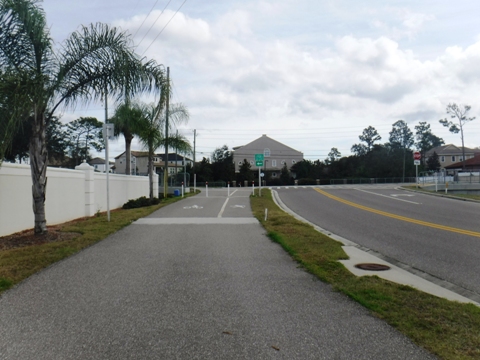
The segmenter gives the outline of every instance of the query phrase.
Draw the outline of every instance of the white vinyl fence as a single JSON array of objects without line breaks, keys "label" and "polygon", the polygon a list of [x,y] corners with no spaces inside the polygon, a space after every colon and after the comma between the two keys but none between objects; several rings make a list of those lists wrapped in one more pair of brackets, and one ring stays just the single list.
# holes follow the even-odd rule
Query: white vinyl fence
[{"label": "white vinyl fence", "polygon": [[[106,181],[106,174],[94,172],[94,168],[84,162],[74,170],[47,167],[46,213],[47,225],[53,225],[83,217],[93,216],[98,211],[103,212],[107,210]],[[3,163],[0,167],[0,236],[6,235],[33,228],[34,224],[34,217],[32,207],[32,185],[30,165]],[[149,191],[148,177],[142,176],[133,176],[109,174],[110,209],[120,208],[128,200],[144,196],[148,197]],[[154,195],[158,197],[158,175],[154,174]]]}]

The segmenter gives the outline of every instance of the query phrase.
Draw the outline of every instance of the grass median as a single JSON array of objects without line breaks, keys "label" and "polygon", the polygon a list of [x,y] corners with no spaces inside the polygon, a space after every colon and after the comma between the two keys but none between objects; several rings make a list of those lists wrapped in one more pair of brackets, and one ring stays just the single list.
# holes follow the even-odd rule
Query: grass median
[{"label": "grass median", "polygon": [[[355,277],[337,260],[348,259],[342,248],[342,244],[315,230],[311,225],[301,222],[283,211],[273,202],[270,190],[264,189],[261,197],[255,196],[251,197],[252,210],[265,229],[272,240],[278,243],[297,261],[307,270],[323,281],[332,285],[334,289],[344,293],[370,310],[376,316],[384,320],[407,336],[420,346],[443,359],[480,359],[480,308],[472,304],[461,304],[427,294],[408,286],[395,284],[375,276]],[[268,220],[265,222],[265,209],[268,209]]]},{"label": "grass median", "polygon": [[[111,222],[107,221],[107,213],[100,213],[93,217],[83,218],[52,227],[59,233],[59,241],[49,242],[35,241],[33,245],[28,245],[15,248],[10,248],[0,251],[0,294],[28,277],[50,265],[67,257],[103,239],[138,219],[146,216],[159,209],[182,199],[181,197],[168,197],[156,205],[132,209],[119,209],[111,211]],[[186,193],[186,197],[196,195],[193,193]],[[18,234],[17,238],[22,238],[22,234]]]}]

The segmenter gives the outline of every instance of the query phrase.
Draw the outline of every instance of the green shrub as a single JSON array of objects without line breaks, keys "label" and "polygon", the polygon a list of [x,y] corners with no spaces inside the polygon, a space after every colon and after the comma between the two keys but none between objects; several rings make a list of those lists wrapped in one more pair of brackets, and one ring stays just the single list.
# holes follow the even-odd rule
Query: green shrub
[{"label": "green shrub", "polygon": [[154,205],[156,205],[160,203],[160,199],[154,197],[151,201],[150,199],[145,197],[146,196],[143,196],[137,199],[130,199],[128,202],[123,205],[123,209],[130,209],[144,207]]}]

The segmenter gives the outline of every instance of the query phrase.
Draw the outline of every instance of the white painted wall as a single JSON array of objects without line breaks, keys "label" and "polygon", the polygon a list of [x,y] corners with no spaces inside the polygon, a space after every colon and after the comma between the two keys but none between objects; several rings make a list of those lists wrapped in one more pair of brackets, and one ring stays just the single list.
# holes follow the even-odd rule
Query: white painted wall
[{"label": "white painted wall", "polygon": [[[87,216],[93,216],[99,209],[102,213],[107,210],[106,185],[106,173],[93,172],[93,167],[83,164],[75,170],[54,168],[47,168],[46,215],[48,225],[53,225]],[[29,165],[4,163],[0,167],[0,237],[5,235],[33,228],[34,220],[32,205],[32,194],[31,189],[32,183]],[[143,196],[148,197],[149,191],[148,177],[130,176],[113,174],[109,174],[110,194],[110,209],[120,208],[126,201]],[[158,176],[154,174],[154,194],[158,197]]]}]

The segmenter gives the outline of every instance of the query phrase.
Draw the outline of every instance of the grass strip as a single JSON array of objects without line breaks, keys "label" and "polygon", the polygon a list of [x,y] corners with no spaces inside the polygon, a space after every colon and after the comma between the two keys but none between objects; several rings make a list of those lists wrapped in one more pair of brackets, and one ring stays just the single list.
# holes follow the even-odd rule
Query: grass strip
[{"label": "grass strip", "polygon": [[[372,311],[374,315],[384,320],[407,336],[418,345],[443,359],[480,359],[480,308],[472,304],[463,304],[436,297],[408,286],[396,284],[374,276],[355,277],[337,260],[348,259],[342,248],[342,244],[316,231],[313,227],[294,218],[277,207],[272,198],[270,190],[263,188],[262,197],[251,196],[252,212],[265,228],[269,237],[275,242],[279,243],[287,252],[307,270],[323,281],[332,285],[334,289],[343,293]],[[268,221],[264,219],[265,209],[268,209]]]},{"label": "grass strip", "polygon": [[421,186],[416,187],[415,185],[411,186],[402,186],[403,188],[420,192],[433,194],[435,195],[439,195],[443,197],[446,197],[455,199],[462,198],[460,199],[480,200],[480,195],[476,194],[462,194],[454,193],[450,192],[450,194],[445,192],[444,190],[440,191],[437,191],[426,189]]},{"label": "grass strip", "polygon": [[[111,211],[111,218],[109,223],[106,212],[91,217],[79,219],[59,225],[62,232],[70,232],[77,233],[80,235],[70,240],[33,245],[14,249],[0,251],[0,294],[30,276],[54,263],[63,259],[105,238],[109,235],[117,231],[130,224],[137,219],[144,217],[161,208],[172,203],[183,199],[180,197],[170,197],[162,200],[159,204],[146,207],[131,209],[119,209]],[[195,193],[186,193],[185,197],[193,196]]]}]

